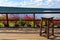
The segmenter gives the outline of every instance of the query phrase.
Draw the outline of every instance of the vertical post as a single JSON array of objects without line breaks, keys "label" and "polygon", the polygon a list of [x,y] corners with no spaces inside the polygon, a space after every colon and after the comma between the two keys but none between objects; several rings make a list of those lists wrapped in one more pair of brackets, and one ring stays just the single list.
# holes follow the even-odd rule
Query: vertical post
[{"label": "vertical post", "polygon": [[46,35],[49,40],[49,21],[47,21],[47,25],[46,29],[47,33]]},{"label": "vertical post", "polygon": [[54,22],[53,20],[52,30],[52,34],[54,37]]},{"label": "vertical post", "polygon": [[6,13],[7,25],[7,27],[9,27],[8,20],[8,14]]},{"label": "vertical post", "polygon": [[33,21],[34,19],[34,28],[35,26],[35,12],[33,15],[34,17]]},{"label": "vertical post", "polygon": [[42,36],[42,19],[41,21],[40,32],[40,36]]}]

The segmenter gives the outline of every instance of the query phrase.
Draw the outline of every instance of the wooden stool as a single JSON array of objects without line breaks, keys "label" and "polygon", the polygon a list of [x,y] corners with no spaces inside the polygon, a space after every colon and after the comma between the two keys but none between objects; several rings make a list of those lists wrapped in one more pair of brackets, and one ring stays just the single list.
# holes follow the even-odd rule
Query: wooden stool
[{"label": "wooden stool", "polygon": [[[45,33],[47,38],[49,39],[50,34],[53,35],[54,35],[54,22],[53,17],[49,18],[46,18],[42,17],[40,29],[40,35],[41,37],[43,33],[42,30],[43,27],[42,22],[45,21],[46,23],[46,27],[44,27],[45,30],[43,31],[47,31]],[[49,34],[50,30],[50,28],[52,32],[50,33]]]}]

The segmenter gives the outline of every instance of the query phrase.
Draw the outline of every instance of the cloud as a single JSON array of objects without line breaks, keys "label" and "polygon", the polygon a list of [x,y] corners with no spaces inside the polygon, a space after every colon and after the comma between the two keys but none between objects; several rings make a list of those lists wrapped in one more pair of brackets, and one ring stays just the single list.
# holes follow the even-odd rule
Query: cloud
[{"label": "cloud", "polygon": [[47,18],[51,17],[58,18],[56,19],[60,18],[60,14],[43,14],[42,17],[47,17]]},{"label": "cloud", "polygon": [[53,17],[53,15],[51,14],[43,14],[42,17],[48,17],[46,18]]},{"label": "cloud", "polygon": [[60,2],[56,0],[31,0],[30,2],[26,2],[26,1],[20,6],[23,7],[28,7],[39,8],[60,8],[59,3],[60,5]]},{"label": "cloud", "polygon": [[0,6],[5,6],[12,7],[16,7],[20,6],[21,2],[17,2],[19,1],[15,2],[7,0],[1,0],[0,2]]},{"label": "cloud", "polygon": [[34,0],[34,2],[29,4],[28,2],[25,6],[24,4],[23,6],[28,7],[32,7],[43,8],[60,8],[60,1],[54,0]]},{"label": "cloud", "polygon": [[0,6],[4,6],[15,7],[27,7],[40,8],[60,8],[60,0],[1,0],[0,2]]}]

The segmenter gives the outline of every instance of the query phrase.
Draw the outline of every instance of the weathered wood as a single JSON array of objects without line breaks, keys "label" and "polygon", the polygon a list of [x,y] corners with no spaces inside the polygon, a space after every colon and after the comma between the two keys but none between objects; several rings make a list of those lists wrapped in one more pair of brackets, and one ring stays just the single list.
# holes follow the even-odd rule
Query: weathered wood
[{"label": "weathered wood", "polygon": [[[42,26],[43,19],[46,22],[46,25],[44,25],[45,27],[44,27],[45,30],[44,30],[45,31],[44,33],[46,34],[46,36],[49,39],[49,37],[50,35],[49,35],[50,33],[49,33],[50,31],[49,29],[50,29],[50,27],[52,28],[51,30],[52,32],[51,33],[52,35],[54,35],[54,21],[53,21],[53,17],[50,18],[44,18],[43,16],[41,21],[41,27],[40,27],[40,37],[42,35],[42,28],[43,26]],[[50,26],[51,25],[51,26]]]}]

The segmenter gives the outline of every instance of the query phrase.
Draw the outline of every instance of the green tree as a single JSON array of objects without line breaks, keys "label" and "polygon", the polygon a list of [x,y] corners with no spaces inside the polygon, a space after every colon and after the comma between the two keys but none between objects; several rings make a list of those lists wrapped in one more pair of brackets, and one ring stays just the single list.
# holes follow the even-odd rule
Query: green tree
[{"label": "green tree", "polygon": [[14,23],[15,24],[13,21],[9,21],[9,27],[14,27]]},{"label": "green tree", "polygon": [[21,26],[24,27],[25,26],[25,22],[21,21]]},{"label": "green tree", "polygon": [[4,25],[2,21],[0,21],[0,27],[4,27]]},{"label": "green tree", "polygon": [[34,22],[32,21],[31,20],[30,24],[33,28],[34,26]]},{"label": "green tree", "polygon": [[46,25],[45,21],[42,21],[42,26]]}]

